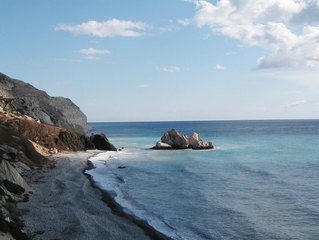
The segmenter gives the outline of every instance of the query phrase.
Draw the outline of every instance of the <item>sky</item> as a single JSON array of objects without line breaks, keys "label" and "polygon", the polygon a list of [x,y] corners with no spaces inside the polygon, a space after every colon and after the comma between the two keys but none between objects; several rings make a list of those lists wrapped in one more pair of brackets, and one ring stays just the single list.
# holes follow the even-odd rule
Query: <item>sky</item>
[{"label": "sky", "polygon": [[254,119],[319,119],[319,0],[141,0],[137,1],[125,0],[27,0],[0,0],[0,72],[29,83],[51,95],[67,97],[74,101],[88,117],[88,121],[163,121],[186,120],[231,120]]}]

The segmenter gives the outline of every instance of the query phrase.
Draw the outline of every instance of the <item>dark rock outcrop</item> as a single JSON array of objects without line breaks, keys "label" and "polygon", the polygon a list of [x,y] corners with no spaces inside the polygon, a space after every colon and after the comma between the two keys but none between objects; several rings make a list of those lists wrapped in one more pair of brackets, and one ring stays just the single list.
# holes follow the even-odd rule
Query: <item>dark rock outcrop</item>
[{"label": "dark rock outcrop", "polygon": [[19,195],[23,194],[25,191],[25,189],[19,185],[12,182],[6,179],[3,182],[4,185],[8,191],[14,194]]},{"label": "dark rock outcrop", "polygon": [[112,151],[117,151],[117,148],[112,144],[109,141],[105,135],[106,134],[93,134],[89,137],[87,137],[86,144],[86,148],[89,149],[94,149]]},{"label": "dark rock outcrop", "polygon": [[1,73],[0,74],[0,98],[4,100],[4,104],[3,109],[10,112],[17,112],[24,115],[27,115],[43,123],[53,125],[72,130],[78,133],[83,134],[89,130],[86,117],[83,113],[70,99],[59,97],[51,97],[46,92],[39,90],[31,85],[22,81],[11,78]]},{"label": "dark rock outcrop", "polygon": [[194,133],[189,137],[185,135],[180,133],[175,129],[171,129],[171,130],[167,132],[162,136],[161,141],[157,142],[155,146],[151,149],[163,150],[176,149],[186,149],[190,148],[196,150],[213,149],[213,145],[212,142],[207,141],[203,141],[198,133]]}]

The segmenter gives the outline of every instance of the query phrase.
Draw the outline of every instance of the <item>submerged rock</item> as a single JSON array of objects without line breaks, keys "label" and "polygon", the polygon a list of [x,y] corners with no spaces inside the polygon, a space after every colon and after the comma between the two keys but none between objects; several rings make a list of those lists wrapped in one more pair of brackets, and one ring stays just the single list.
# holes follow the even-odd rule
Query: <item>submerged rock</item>
[{"label": "submerged rock", "polygon": [[194,133],[189,137],[185,135],[180,133],[175,129],[172,129],[166,133],[162,136],[161,141],[157,142],[153,149],[163,150],[172,149],[188,149],[188,148],[196,150],[212,149],[214,148],[212,142],[207,141],[203,141],[198,133]]}]

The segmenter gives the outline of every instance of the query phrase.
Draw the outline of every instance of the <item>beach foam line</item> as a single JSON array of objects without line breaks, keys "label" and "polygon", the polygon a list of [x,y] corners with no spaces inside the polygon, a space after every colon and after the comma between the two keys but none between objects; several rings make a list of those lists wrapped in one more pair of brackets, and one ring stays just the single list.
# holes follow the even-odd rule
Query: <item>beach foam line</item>
[{"label": "beach foam line", "polygon": [[124,159],[137,157],[139,153],[132,151],[126,150],[116,152],[104,152],[91,157],[87,160],[93,163],[94,169],[89,169],[84,172],[89,175],[90,175],[96,186],[106,193],[112,199],[107,201],[113,201],[113,207],[117,204],[120,209],[136,221],[138,221],[148,225],[156,231],[165,235],[169,239],[184,240],[184,238],[178,234],[174,228],[167,223],[159,216],[155,216],[149,213],[140,205],[132,199],[130,195],[120,187],[125,183],[125,179],[122,181],[116,181],[116,177],[112,180],[112,176],[106,176],[103,172],[103,168],[108,167],[111,161],[117,159]]},{"label": "beach foam line", "polygon": [[88,177],[82,174],[84,169],[88,167],[87,160],[89,156],[97,152],[90,151],[83,152],[77,152],[53,155],[56,163],[55,168],[50,169],[34,170],[30,176],[29,180],[34,188],[34,194],[31,195],[28,201],[18,202],[18,208],[23,210],[21,218],[25,224],[25,231],[36,239],[70,239],[74,240],[81,239],[105,239],[105,236],[110,239],[131,239],[133,235],[135,239],[150,239],[143,229],[128,219],[113,214],[101,199],[101,193],[92,187],[92,181],[88,182]]}]

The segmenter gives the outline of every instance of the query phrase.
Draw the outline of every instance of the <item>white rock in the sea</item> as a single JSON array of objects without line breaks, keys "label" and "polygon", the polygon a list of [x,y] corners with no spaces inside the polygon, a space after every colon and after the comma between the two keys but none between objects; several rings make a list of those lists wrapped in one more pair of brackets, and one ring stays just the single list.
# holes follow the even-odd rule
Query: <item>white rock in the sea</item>
[{"label": "white rock in the sea", "polygon": [[167,132],[162,136],[161,141],[157,142],[153,149],[185,149],[189,148],[197,150],[208,149],[213,149],[213,145],[212,142],[204,141],[203,141],[198,133],[194,133],[189,137],[180,133],[176,130],[175,129],[171,129],[171,130]]},{"label": "white rock in the sea", "polygon": [[199,134],[195,132],[189,137],[188,138],[188,142],[190,146],[192,146],[200,141],[202,141],[202,140]]},{"label": "white rock in the sea", "polygon": [[166,143],[164,143],[160,141],[158,142],[157,142],[154,148],[155,149],[172,149],[172,146]]},{"label": "white rock in the sea", "polygon": [[207,149],[212,149],[213,147],[213,146],[212,142],[206,141],[199,141],[195,142],[192,146],[192,149],[196,150]]},{"label": "white rock in the sea", "polygon": [[184,149],[188,148],[188,141],[187,136],[184,135],[179,133],[176,129],[171,129],[171,130],[164,134],[161,139],[161,142],[168,144],[174,148],[180,149]]}]

